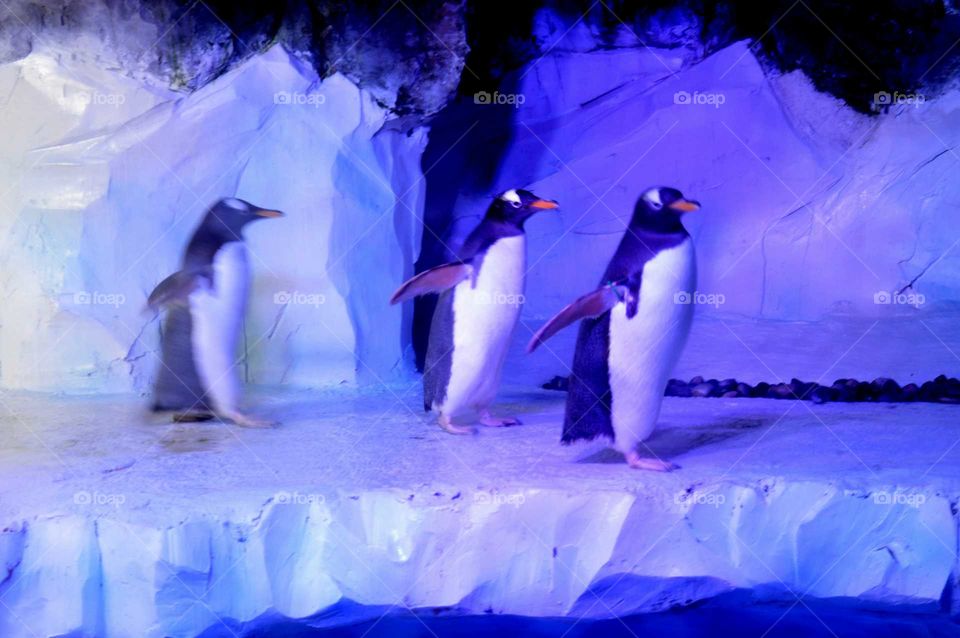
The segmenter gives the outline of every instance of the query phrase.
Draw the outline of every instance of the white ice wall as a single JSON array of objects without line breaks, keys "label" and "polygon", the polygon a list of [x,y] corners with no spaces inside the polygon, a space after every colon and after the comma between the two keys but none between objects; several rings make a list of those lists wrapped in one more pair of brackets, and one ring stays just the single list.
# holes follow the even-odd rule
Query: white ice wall
[{"label": "white ice wall", "polygon": [[[526,316],[535,324],[569,302],[572,291],[587,291],[595,285],[624,228],[639,193],[649,185],[673,185],[703,202],[703,210],[686,218],[697,244],[701,292],[723,295],[723,306],[701,308],[703,313],[727,313],[781,320],[812,320],[839,313],[879,318],[918,312],[913,306],[874,304],[875,292],[898,291],[914,281],[912,292],[923,294],[922,311],[950,308],[960,292],[960,252],[956,248],[960,181],[956,180],[960,134],[960,93],[954,91],[925,102],[896,105],[876,118],[857,113],[835,98],[818,92],[801,72],[780,76],[766,74],[745,41],[700,60],[698,49],[645,49],[626,31],[618,48],[599,48],[597,37],[583,23],[571,29],[545,13],[537,26],[549,52],[504,82],[520,97],[509,147],[494,188],[525,185],[562,203],[560,216],[542,215],[530,222],[531,260]],[[461,200],[458,215],[479,214],[484,202],[467,197]]]},{"label": "white ice wall", "polygon": [[[401,371],[410,315],[383,303],[417,257],[424,189],[420,164],[426,130],[402,131],[368,94],[340,75],[324,80],[277,46],[190,95],[174,93],[143,76],[133,79],[112,67],[41,47],[25,59],[0,67],[0,126],[7,136],[0,150],[0,295],[0,386],[45,390],[114,391],[146,388],[157,364],[159,321],[140,315],[142,301],[156,283],[176,268],[185,242],[207,205],[220,196],[235,195],[289,212],[289,218],[249,227],[255,279],[245,343],[244,377],[250,382],[322,385],[361,380],[386,381]],[[562,213],[541,215],[528,225],[531,243],[525,324],[531,329],[596,282],[643,187],[670,184],[703,201],[704,211],[687,217],[698,247],[701,292],[722,297],[723,305],[699,307],[701,317],[721,313],[778,320],[815,320],[829,315],[886,318],[949,308],[957,296],[960,253],[955,249],[960,183],[955,179],[960,126],[957,92],[870,118],[815,90],[802,74],[768,76],[744,42],[703,59],[694,45],[669,50],[640,48],[626,33],[615,48],[598,48],[595,34],[582,24],[571,29],[544,14],[536,26],[548,52],[504,83],[523,96],[494,190],[525,185],[562,203]],[[924,305],[875,305],[875,292],[900,290],[912,282]],[[482,213],[490,194],[467,192],[450,214],[463,219]],[[706,104],[678,104],[676,95],[705,96]]]},{"label": "white ice wall", "polygon": [[424,130],[401,131],[385,128],[386,112],[366,93],[339,74],[320,81],[313,70],[277,46],[189,95],[176,94],[55,51],[37,50],[25,59],[0,67],[0,128],[9,136],[0,150],[0,173],[5,191],[0,212],[0,296],[0,385],[27,389],[120,391],[146,388],[158,364],[159,319],[141,313],[145,297],[158,282],[177,268],[185,243],[208,206],[219,197],[234,195],[288,213],[285,219],[252,225],[247,232],[254,282],[244,339],[244,376],[250,382],[321,385],[368,378],[387,380],[395,373],[403,341],[400,312],[384,313],[385,301],[415,257],[420,236],[419,217],[423,194],[419,160],[426,138]]},{"label": "white ice wall", "polygon": [[181,522],[160,528],[128,521],[114,511],[96,520],[63,514],[9,527],[0,532],[0,555],[14,577],[5,589],[0,624],[4,636],[67,635],[178,637],[242,634],[242,629],[273,618],[311,619],[309,624],[341,624],[378,618],[387,610],[453,608],[464,614],[494,613],[552,617],[605,618],[670,609],[738,588],[757,588],[759,598],[843,597],[869,603],[920,605],[934,609],[955,566],[955,523],[947,496],[920,493],[909,495],[919,503],[878,507],[874,497],[819,482],[769,480],[753,487],[721,483],[674,494],[651,488],[637,493],[595,490],[525,489],[503,503],[503,494],[391,490],[313,496],[309,502],[223,503],[223,496],[205,505],[208,515],[177,514]]}]

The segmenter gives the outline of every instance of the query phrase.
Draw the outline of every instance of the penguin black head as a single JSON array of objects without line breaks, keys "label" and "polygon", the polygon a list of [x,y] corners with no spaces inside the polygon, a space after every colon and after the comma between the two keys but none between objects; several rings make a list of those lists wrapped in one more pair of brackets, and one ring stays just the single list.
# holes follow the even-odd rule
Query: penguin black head
[{"label": "penguin black head", "polygon": [[684,230],[679,218],[685,213],[700,209],[699,202],[685,198],[679,190],[669,187],[654,187],[645,191],[637,201],[631,222],[631,226],[637,226],[650,230],[664,232],[676,232]]},{"label": "penguin black head", "polygon": [[242,239],[242,230],[245,225],[256,220],[266,218],[280,217],[284,214],[279,211],[261,208],[239,198],[222,198],[209,209],[201,224],[200,229],[224,241],[236,241]]},{"label": "penguin black head", "polygon": [[558,202],[539,198],[530,191],[519,189],[512,189],[504,192],[495,198],[488,209],[486,214],[487,218],[508,223],[522,229],[525,220],[539,211],[559,208]]}]

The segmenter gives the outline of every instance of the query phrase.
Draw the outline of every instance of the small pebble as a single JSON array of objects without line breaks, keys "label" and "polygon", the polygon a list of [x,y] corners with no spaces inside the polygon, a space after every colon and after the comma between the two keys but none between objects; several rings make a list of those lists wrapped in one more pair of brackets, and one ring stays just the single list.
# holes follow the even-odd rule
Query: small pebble
[{"label": "small pebble", "polygon": [[765,398],[771,385],[765,382],[760,382],[754,386],[753,390],[751,394],[752,397]]},{"label": "small pebble", "polygon": [[[901,387],[894,379],[879,376],[870,382],[847,378],[836,379],[830,386],[823,386],[816,382],[806,382],[794,377],[789,383],[775,383],[760,382],[753,386],[730,377],[719,381],[713,378],[705,380],[699,375],[692,378],[689,383],[679,379],[671,379],[667,382],[664,395],[675,397],[715,397],[730,398],[743,397],[800,400],[808,400],[818,404],[833,402],[928,402],[948,404],[960,404],[960,379],[943,375],[919,385],[912,382]],[[569,377],[558,375],[541,386],[545,389],[564,391],[569,391]]]},{"label": "small pebble", "polygon": [[902,400],[908,402],[914,401],[918,399],[919,393],[919,387],[915,383],[911,383],[906,385],[902,389]]},{"label": "small pebble", "polygon": [[541,386],[544,389],[562,391],[569,391],[569,377],[557,375],[549,381]]},{"label": "small pebble", "polygon": [[709,383],[704,382],[697,385],[691,388],[691,395],[695,397],[709,397],[716,390],[716,386]]},{"label": "small pebble", "polygon": [[812,390],[810,394],[810,399],[816,404],[820,404],[834,401],[837,394],[837,390],[833,388],[829,388],[822,386],[818,386]]},{"label": "small pebble", "polygon": [[792,388],[787,384],[781,383],[770,387],[768,391],[768,397],[773,398],[780,399],[795,398]]}]

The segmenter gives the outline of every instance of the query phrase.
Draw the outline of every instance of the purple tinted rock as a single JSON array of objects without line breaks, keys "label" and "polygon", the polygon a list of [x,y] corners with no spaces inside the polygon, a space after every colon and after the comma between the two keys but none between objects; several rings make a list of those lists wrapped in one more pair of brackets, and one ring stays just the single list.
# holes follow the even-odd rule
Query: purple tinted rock
[{"label": "purple tinted rock", "polygon": [[716,396],[717,386],[708,382],[704,382],[696,385],[691,388],[691,395],[695,397],[705,397]]}]

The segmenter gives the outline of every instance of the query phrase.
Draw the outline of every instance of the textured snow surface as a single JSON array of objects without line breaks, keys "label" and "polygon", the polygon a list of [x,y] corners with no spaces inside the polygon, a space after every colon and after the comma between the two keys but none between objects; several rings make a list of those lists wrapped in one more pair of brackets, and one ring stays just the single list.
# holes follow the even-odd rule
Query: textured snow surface
[{"label": "textured snow surface", "polygon": [[862,603],[911,604],[935,609],[957,574],[958,426],[953,405],[817,405],[760,400],[668,399],[650,449],[682,466],[670,475],[632,471],[600,444],[559,446],[562,395],[545,391],[508,391],[500,410],[521,416],[526,425],[460,437],[447,436],[421,410],[418,384],[401,385],[376,393],[275,393],[254,395],[260,413],[285,422],[279,430],[257,431],[216,424],[150,423],[138,403],[127,398],[50,398],[24,393],[5,393],[4,444],[0,457],[0,557],[5,576],[0,583],[0,634],[8,636],[83,634],[114,636],[195,636],[207,629],[225,634],[279,615],[330,624],[380,616],[387,608],[453,608],[468,613],[608,617],[684,604],[736,588],[752,588],[760,598],[851,597]]},{"label": "textured snow surface", "polygon": [[358,375],[388,378],[401,355],[401,313],[383,313],[385,302],[415,257],[421,231],[417,218],[423,187],[418,161],[426,140],[424,130],[383,129],[386,113],[363,91],[339,74],[321,81],[279,45],[187,96],[143,88],[124,76],[53,52],[35,51],[25,59],[0,67],[0,93],[6,96],[0,123],[7,136],[0,158],[0,175],[7,186],[0,217],[0,235],[3,239],[0,319],[3,386],[33,389],[119,391],[145,388],[157,365],[159,320],[141,313],[146,296],[159,281],[177,269],[185,243],[208,206],[222,196],[235,196],[288,213],[286,219],[252,226],[247,231],[254,281],[244,340],[246,380],[261,383],[326,384],[355,381]]}]

